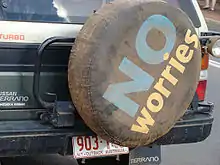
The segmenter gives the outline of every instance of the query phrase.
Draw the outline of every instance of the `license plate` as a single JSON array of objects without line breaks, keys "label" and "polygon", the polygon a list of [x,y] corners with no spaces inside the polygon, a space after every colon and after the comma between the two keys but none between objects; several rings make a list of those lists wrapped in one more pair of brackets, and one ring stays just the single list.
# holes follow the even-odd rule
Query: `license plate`
[{"label": "license plate", "polygon": [[109,143],[108,141],[104,140],[97,136],[79,136],[77,137],[73,137],[72,139],[73,151],[73,155],[75,159],[86,158],[90,158],[108,156],[115,155],[128,154],[129,152],[129,148],[127,147],[122,147],[115,144]]}]

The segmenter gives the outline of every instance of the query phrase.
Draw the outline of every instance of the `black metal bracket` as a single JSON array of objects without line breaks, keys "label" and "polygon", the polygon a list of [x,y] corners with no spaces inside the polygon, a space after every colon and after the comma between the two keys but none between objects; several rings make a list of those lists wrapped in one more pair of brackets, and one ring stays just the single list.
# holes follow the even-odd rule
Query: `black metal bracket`
[{"label": "black metal bracket", "polygon": [[208,37],[213,36],[220,36],[220,32],[213,31],[209,31],[207,32],[201,32],[201,36],[210,36]]},{"label": "black metal bracket", "polygon": [[210,31],[206,32],[201,32],[201,36],[199,37],[201,45],[207,45],[210,41],[210,39],[218,37],[220,37],[220,32],[213,31]]},{"label": "black metal bracket", "polygon": [[[52,123],[55,127],[72,126],[73,124],[73,119],[74,121],[73,114],[73,109],[72,111],[69,105],[70,102],[66,103],[62,102],[58,102],[56,94],[52,93],[45,93],[48,95],[56,97],[54,102],[46,102],[48,101],[42,99],[40,95],[40,76],[42,63],[42,59],[44,52],[48,46],[49,47],[51,44],[58,43],[69,43],[73,44],[75,40],[74,38],[55,37],[51,37],[46,40],[39,46],[36,59],[35,66],[33,81],[33,95],[40,106],[47,110],[41,114],[40,117],[43,121]],[[72,117],[72,121],[68,120]]]},{"label": "black metal bracket", "polygon": [[[46,48],[52,44],[57,43],[72,43],[76,40],[73,38],[55,37],[51,37],[46,40],[39,46],[37,54],[37,58],[36,58],[34,74],[33,81],[33,93],[36,100],[43,108],[48,109],[53,109],[55,105],[55,103],[48,102],[43,100],[40,95],[39,91],[40,77],[41,68],[42,64],[42,60],[43,54]],[[47,93],[50,95],[54,95],[55,97],[55,94],[51,94]]]},{"label": "black metal bracket", "polygon": [[52,113],[43,113],[40,115],[40,119],[45,122],[52,124],[54,127],[61,128],[66,127],[70,127],[74,126],[75,122],[74,117],[75,119],[74,111],[75,113],[75,109],[71,102],[65,101],[58,101],[57,103],[56,101],[56,106],[54,108]]}]

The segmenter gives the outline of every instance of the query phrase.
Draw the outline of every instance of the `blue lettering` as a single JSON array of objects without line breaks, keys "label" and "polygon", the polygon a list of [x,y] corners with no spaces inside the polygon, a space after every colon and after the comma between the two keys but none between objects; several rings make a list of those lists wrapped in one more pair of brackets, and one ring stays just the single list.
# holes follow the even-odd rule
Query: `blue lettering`
[{"label": "blue lettering", "polygon": [[[172,50],[174,46],[176,38],[176,28],[170,20],[164,16],[160,15],[153,15],[143,23],[137,35],[136,40],[136,49],[137,53],[141,60],[147,63],[152,64],[158,64],[164,61],[163,57],[167,52],[169,54]],[[154,81],[154,78],[146,72],[144,71],[128,59],[125,57],[122,61],[118,69],[125,74],[134,81],[131,81],[114,84],[109,85],[106,91],[103,96],[107,100],[128,114],[133,118],[137,112],[139,108],[139,104],[138,104],[126,96],[126,94],[137,92],[143,92],[148,90],[151,86]],[[164,36],[165,34],[166,42],[164,47],[161,51],[156,51],[149,47],[146,41],[147,34],[153,27],[163,32]]]},{"label": "blue lettering", "polygon": [[130,116],[134,117],[139,108],[139,105],[135,102],[128,98],[128,97],[124,95],[127,94],[135,92],[140,92],[147,91],[150,87],[152,84],[154,80],[154,78],[144,71],[137,66],[132,62],[126,58],[124,58],[119,67],[119,70],[134,80],[132,81],[114,84],[109,85],[103,97],[125,112],[129,114]]},{"label": "blue lettering", "polygon": [[[171,52],[174,46],[176,38],[176,29],[172,22],[167,18],[165,16],[159,15],[154,15],[150,17],[142,24],[142,25],[137,35],[136,40],[136,49],[137,53],[142,60],[147,63],[152,64],[158,64],[162,62],[163,62],[163,58],[164,54],[169,53]],[[147,35],[150,30],[152,29],[155,28],[159,30],[164,34],[166,38],[166,42],[164,47],[162,50],[158,51],[156,51],[149,47],[149,46],[146,41]]]}]

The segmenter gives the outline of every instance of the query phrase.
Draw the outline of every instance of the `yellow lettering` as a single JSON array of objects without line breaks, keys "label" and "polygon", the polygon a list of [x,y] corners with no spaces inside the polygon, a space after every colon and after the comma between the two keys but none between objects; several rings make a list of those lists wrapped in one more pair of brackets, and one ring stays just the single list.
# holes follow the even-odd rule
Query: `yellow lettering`
[{"label": "yellow lettering", "polygon": [[164,95],[164,96],[168,98],[171,93],[169,90],[168,90],[163,86],[164,78],[160,78],[159,80],[154,87],[154,88]]},{"label": "yellow lettering", "polygon": [[167,65],[165,70],[163,71],[161,75],[171,83],[174,85],[177,85],[175,84],[179,81],[170,73],[171,67],[172,66]]},{"label": "yellow lettering", "polygon": [[193,55],[192,51],[194,50],[190,50],[190,52],[188,56],[186,56],[187,53],[189,49],[190,48],[186,45],[179,45],[179,46],[176,51],[176,56],[179,60],[180,61],[183,63],[187,63],[192,59]]},{"label": "yellow lettering", "polygon": [[[152,112],[159,112],[163,107],[164,101],[162,96],[161,95],[161,94],[155,92],[153,93],[148,97],[147,104],[147,108]],[[157,103],[157,105],[153,104],[152,101],[156,101]]]},{"label": "yellow lettering", "polygon": [[169,64],[173,66],[175,68],[180,72],[183,73],[185,71],[185,67],[176,60],[177,59],[171,58],[171,61],[170,59]]},{"label": "yellow lettering", "polygon": [[132,131],[143,133],[147,134],[149,131],[149,129],[147,125],[153,126],[155,122],[154,120],[144,106],[143,109],[142,108],[141,113],[144,117],[145,118],[141,117],[138,117],[137,120],[136,120],[139,125],[133,124],[131,128]]},{"label": "yellow lettering", "polygon": [[189,44],[193,43],[194,41],[194,48],[198,48],[199,44],[199,42],[198,38],[196,34],[194,34],[191,36],[190,37],[191,33],[191,31],[189,28],[186,33],[185,40],[186,43]]},{"label": "yellow lettering", "polygon": [[[178,71],[183,74],[185,70],[185,66],[181,64],[183,63],[187,63],[192,59],[194,52],[188,45],[180,44],[182,45],[179,45],[176,51],[176,59],[172,57],[171,58],[168,65],[166,67],[161,74],[161,78],[159,78],[158,82],[154,85],[154,89],[157,90],[157,91],[150,94],[146,102],[146,108],[144,107],[142,108],[141,113],[142,115],[137,117],[136,122],[136,124],[132,124],[131,128],[131,131],[147,134],[149,133],[150,129],[149,127],[154,125],[155,121],[152,117],[150,113],[151,112],[156,113],[161,111],[164,105],[164,99],[168,98],[171,94],[171,93],[164,85],[164,81],[165,79],[173,85],[177,85],[178,79],[171,74],[171,69],[172,67],[176,69]],[[198,37],[195,34],[191,35],[191,30],[188,30],[186,34],[185,39],[186,44],[190,44],[194,43],[194,48],[197,48],[199,45]],[[169,54],[167,53],[165,54],[164,55],[164,60],[168,60],[169,58]]]}]

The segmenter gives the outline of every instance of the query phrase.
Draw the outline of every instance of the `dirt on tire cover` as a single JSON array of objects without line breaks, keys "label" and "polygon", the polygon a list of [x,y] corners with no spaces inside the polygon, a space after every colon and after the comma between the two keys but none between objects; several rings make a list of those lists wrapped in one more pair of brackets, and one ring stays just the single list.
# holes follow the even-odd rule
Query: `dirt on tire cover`
[{"label": "dirt on tire cover", "polygon": [[[185,112],[193,98],[199,78],[201,57],[200,46],[193,24],[185,13],[165,3],[157,1],[153,2],[144,1],[116,0],[110,4],[106,5],[91,17],[87,21],[78,35],[70,57],[69,68],[69,86],[72,99],[79,113],[87,125],[96,133],[104,139],[123,146],[133,147],[150,144],[155,140],[164,135],[172,128],[175,123]],[[155,31],[153,27],[160,30]]]}]

